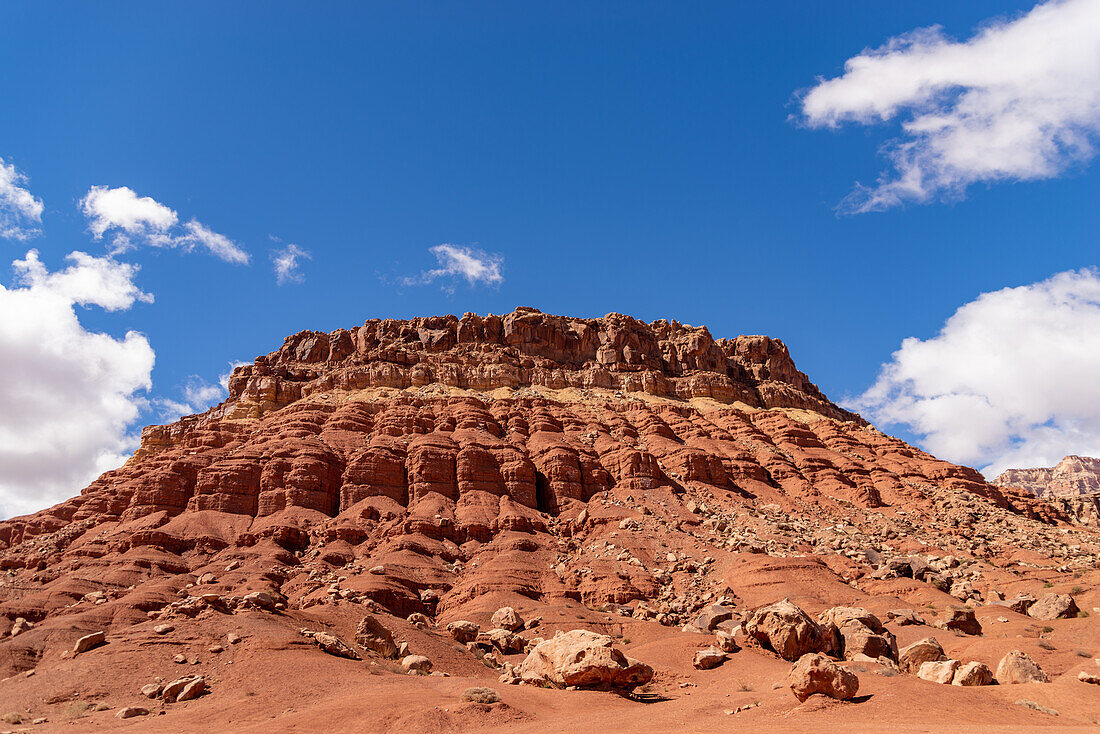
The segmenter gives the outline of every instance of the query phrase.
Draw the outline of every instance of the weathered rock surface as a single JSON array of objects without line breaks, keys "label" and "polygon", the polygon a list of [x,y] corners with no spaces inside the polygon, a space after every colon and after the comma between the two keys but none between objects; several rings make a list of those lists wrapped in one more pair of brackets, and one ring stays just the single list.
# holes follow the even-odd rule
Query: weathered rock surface
[{"label": "weathered rock surface", "polygon": [[587,630],[573,630],[555,636],[538,644],[517,668],[516,673],[523,682],[587,688],[628,690],[648,682],[653,676],[653,670],[650,666],[627,657],[613,646],[612,638]]},{"label": "weathered rock surface", "polygon": [[995,677],[998,683],[1002,685],[1017,684],[1033,682],[1049,682],[1046,674],[1030,656],[1020,650],[1012,650],[1004,656],[997,666]]},{"label": "weathered rock surface", "polygon": [[850,660],[857,655],[863,655],[872,659],[885,658],[897,661],[898,651],[896,640],[893,634],[887,630],[879,619],[865,609],[852,607],[835,607],[820,614],[818,620],[829,640],[829,651]]},{"label": "weathered rock surface", "polygon": [[957,660],[948,660],[938,661],[929,661],[922,663],[916,673],[918,678],[931,682],[943,684],[948,684],[952,683],[960,664]]},{"label": "weathered rock surface", "polygon": [[817,653],[803,655],[794,665],[788,676],[788,683],[794,695],[801,702],[815,694],[821,694],[839,700],[853,699],[859,688],[859,682],[856,674],[841,667],[824,655]]},{"label": "weathered rock surface", "polygon": [[755,639],[767,648],[772,650],[785,660],[795,661],[810,653],[825,652],[832,648],[832,643],[825,629],[801,609],[786,599],[754,610],[744,624],[745,634]]},{"label": "weathered rock surface", "polygon": [[901,649],[898,658],[899,666],[905,673],[917,674],[923,663],[942,661],[946,659],[943,648],[934,637],[928,637],[913,643]]},{"label": "weathered rock surface", "polygon": [[398,647],[394,640],[392,633],[374,615],[367,615],[358,623],[355,639],[356,644],[374,652],[384,658],[396,658],[398,653]]},{"label": "weathered rock surface", "polygon": [[1028,607],[1027,614],[1033,618],[1041,620],[1050,620],[1075,617],[1080,611],[1072,596],[1065,594],[1052,594],[1046,595]]},{"label": "weathered rock surface", "polygon": [[952,685],[963,686],[981,686],[990,685],[994,679],[992,671],[985,664],[975,661],[959,665],[952,680]]}]

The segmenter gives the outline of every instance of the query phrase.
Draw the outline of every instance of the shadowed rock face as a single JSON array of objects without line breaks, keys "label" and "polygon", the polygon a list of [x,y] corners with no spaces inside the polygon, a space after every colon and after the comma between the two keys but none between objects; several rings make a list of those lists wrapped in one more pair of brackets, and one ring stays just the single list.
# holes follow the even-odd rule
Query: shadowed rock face
[{"label": "shadowed rock face", "polygon": [[[1001,525],[994,540],[1014,540],[1004,528],[1019,519],[1021,539],[1038,523],[1065,519],[1047,503],[1018,491],[991,486],[974,470],[940,461],[881,432],[831,403],[795,367],[782,342],[761,336],[714,341],[706,330],[663,321],[647,324],[616,314],[593,320],[569,319],[522,308],[506,316],[373,321],[351,331],[297,333],[277,351],[233,372],[228,401],[202,415],[144,430],[142,446],[124,467],[103,474],[78,496],[42,512],[0,523],[0,563],[21,593],[0,603],[0,615],[38,621],[63,612],[94,589],[109,587],[116,621],[142,619],[175,597],[178,577],[233,549],[265,549],[263,572],[237,572],[221,592],[281,591],[294,604],[314,604],[318,585],[292,581],[303,561],[358,566],[347,598],[367,599],[401,615],[455,609],[488,590],[532,599],[571,598],[592,606],[657,598],[668,580],[651,570],[665,551],[647,550],[643,559],[588,557],[573,538],[606,524],[648,538],[710,533],[732,548],[781,548],[783,553],[843,551],[857,558],[861,541],[843,532],[813,547],[812,526],[782,527],[779,518],[813,518],[813,527],[867,518],[876,538],[943,529],[984,550],[969,528],[993,512]],[[686,619],[705,602],[697,597],[662,616],[670,625]],[[766,515],[768,534],[751,525]],[[886,515],[902,507],[908,516]]]}]

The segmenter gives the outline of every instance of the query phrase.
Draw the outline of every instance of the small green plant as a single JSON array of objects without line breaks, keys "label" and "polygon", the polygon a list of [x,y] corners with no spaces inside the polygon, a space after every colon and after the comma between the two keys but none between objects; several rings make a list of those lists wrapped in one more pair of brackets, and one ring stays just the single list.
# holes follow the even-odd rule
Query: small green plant
[{"label": "small green plant", "polygon": [[1040,648],[1050,651],[1055,649],[1054,645],[1048,641],[1042,640],[1037,643]]},{"label": "small green plant", "polygon": [[1054,631],[1054,628],[1048,625],[1041,628],[1041,632],[1045,634],[1048,634]]},{"label": "small green plant", "polygon": [[738,679],[736,685],[736,690],[743,692],[749,692],[754,690],[754,686],[752,684],[745,681],[741,679]]},{"label": "small green plant", "polygon": [[631,638],[625,638],[625,636],[622,640],[622,644],[627,645],[631,644],[632,640]]},{"label": "small green plant", "polygon": [[1087,618],[1090,616],[1089,612],[1082,610],[1081,610],[1077,613],[1078,618]]},{"label": "small green plant", "polygon": [[1045,582],[1044,583],[1043,588],[1052,588],[1053,584],[1049,581]]},{"label": "small green plant", "polygon": [[1074,586],[1071,590],[1071,594],[1078,595],[1083,593],[1084,592],[1084,588],[1080,586]]},{"label": "small green plant", "polygon": [[1082,649],[1078,649],[1073,652],[1079,657],[1086,658],[1091,657],[1090,653]]}]

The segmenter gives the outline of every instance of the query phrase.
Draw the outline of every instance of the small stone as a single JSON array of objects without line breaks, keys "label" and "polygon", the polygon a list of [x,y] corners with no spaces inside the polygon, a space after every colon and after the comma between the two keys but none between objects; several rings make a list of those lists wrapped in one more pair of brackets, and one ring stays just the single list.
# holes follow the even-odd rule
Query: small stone
[{"label": "small stone", "polygon": [[178,654],[174,656],[173,661],[178,664],[184,664],[188,661],[184,654]]},{"label": "small stone", "polygon": [[1085,671],[1081,671],[1078,675],[1078,680],[1085,683],[1097,685],[1100,685],[1100,675],[1099,675]]},{"label": "small stone", "polygon": [[174,626],[170,624],[160,624],[153,628],[154,632],[159,635],[165,635],[175,630]]},{"label": "small stone", "polygon": [[707,670],[715,668],[721,665],[728,659],[726,654],[721,650],[714,647],[710,647],[696,652],[693,659],[693,667],[700,670]]},{"label": "small stone", "polygon": [[224,651],[225,648],[222,645],[216,644],[209,646],[208,651],[211,653],[218,654]]},{"label": "small stone", "polygon": [[242,641],[242,637],[238,634],[233,632],[227,633],[227,642],[232,645],[238,644]]},{"label": "small stone", "polygon": [[401,661],[401,667],[407,673],[422,675],[426,675],[431,672],[432,664],[431,660],[425,656],[417,655],[407,655]]},{"label": "small stone", "polygon": [[149,715],[150,711],[146,708],[142,707],[133,706],[129,707],[125,707],[121,709],[116,713],[116,717],[120,719],[126,719],[141,716]]},{"label": "small stone", "polygon": [[1056,710],[1045,706],[1034,701],[1023,699],[1019,699],[1014,702],[1015,704],[1035,711],[1053,716],[1059,716],[1059,712]]},{"label": "small stone", "polygon": [[142,687],[140,691],[143,696],[152,699],[156,698],[161,693],[163,686],[158,683],[150,683]]},{"label": "small stone", "polygon": [[75,644],[72,652],[75,655],[85,652],[97,646],[105,643],[105,632],[99,631],[85,636],[78,639]]},{"label": "small stone", "polygon": [[176,702],[182,702],[196,698],[206,691],[205,678],[199,677],[186,684],[176,697]]},{"label": "small stone", "polygon": [[385,566],[380,564],[372,567],[369,569],[369,573],[373,575],[383,575],[387,572]]}]

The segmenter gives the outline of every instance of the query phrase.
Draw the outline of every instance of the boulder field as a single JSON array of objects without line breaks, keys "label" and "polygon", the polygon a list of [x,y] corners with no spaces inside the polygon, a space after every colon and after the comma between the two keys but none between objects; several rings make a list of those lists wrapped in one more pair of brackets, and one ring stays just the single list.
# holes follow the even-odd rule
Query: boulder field
[{"label": "boulder field", "polygon": [[1031,730],[1050,725],[1087,728],[1098,724],[1100,531],[1061,504],[929,456],[834,404],[796,368],[784,343],[761,335],[715,340],[705,328],[622,316],[578,320],[519,308],[512,314],[371,321],[351,330],[295,333],[281,348],[233,371],[226,401],[202,414],[146,429],[132,458],[58,506],[0,523],[0,717],[36,731],[92,731],[137,726],[143,731],[582,731],[601,725],[613,731],[820,731]]}]

